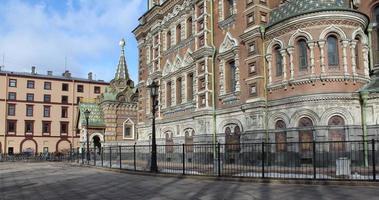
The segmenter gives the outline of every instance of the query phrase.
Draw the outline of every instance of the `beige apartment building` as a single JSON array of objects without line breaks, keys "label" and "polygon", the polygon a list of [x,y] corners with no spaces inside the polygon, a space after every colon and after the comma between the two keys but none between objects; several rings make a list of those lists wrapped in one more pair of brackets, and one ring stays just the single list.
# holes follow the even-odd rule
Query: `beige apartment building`
[{"label": "beige apartment building", "polygon": [[65,151],[71,148],[79,147],[79,132],[76,127],[75,123],[78,110],[78,104],[81,98],[95,98],[103,92],[109,83],[92,79],[92,73],[88,73],[88,79],[72,77],[70,72],[66,71],[61,76],[54,75],[52,71],[48,71],[47,74],[40,74],[36,72],[36,68],[32,67],[31,73],[5,71],[0,69],[0,153],[7,154],[11,154],[24,152],[33,153]]}]

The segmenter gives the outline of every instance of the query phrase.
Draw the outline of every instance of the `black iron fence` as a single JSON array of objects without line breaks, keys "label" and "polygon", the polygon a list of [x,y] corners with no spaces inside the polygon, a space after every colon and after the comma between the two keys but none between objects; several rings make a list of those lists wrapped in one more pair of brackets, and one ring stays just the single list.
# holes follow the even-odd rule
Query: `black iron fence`
[{"label": "black iron fence", "polygon": [[[379,157],[378,146],[379,148],[379,141],[372,140],[368,141],[298,142],[276,143],[257,143],[227,144],[161,145],[157,145],[157,156],[159,173],[212,176],[243,177],[286,179],[343,180],[362,180],[377,181],[377,177]],[[150,171],[151,146],[133,145],[135,146],[119,146],[107,147],[100,149],[90,149],[90,158],[86,159],[86,152],[78,150],[67,153],[66,158],[71,161],[86,165],[94,165],[100,167],[115,168],[124,170],[143,171]]]}]

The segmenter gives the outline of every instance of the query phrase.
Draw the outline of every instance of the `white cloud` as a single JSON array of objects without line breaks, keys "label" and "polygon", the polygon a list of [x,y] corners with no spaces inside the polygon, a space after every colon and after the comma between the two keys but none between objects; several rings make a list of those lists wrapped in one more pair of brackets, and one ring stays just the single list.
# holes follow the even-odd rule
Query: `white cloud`
[{"label": "white cloud", "polygon": [[[64,71],[65,56],[68,62],[68,69],[77,75],[83,76],[89,71],[93,71],[97,74],[97,78],[107,80],[111,79],[116,66],[119,53],[118,41],[121,37],[125,37],[132,42],[127,42],[127,51],[137,51],[135,46],[134,37],[131,32],[138,24],[138,19],[144,11],[145,0],[68,0],[60,4],[56,4],[58,0],[40,0],[35,3],[31,3],[27,1],[15,0],[5,0],[0,7],[0,54],[5,54],[5,64],[7,70],[22,71],[29,71],[31,65],[37,65],[38,72],[43,73],[47,70],[54,70],[57,74]],[[136,66],[137,58],[128,58],[130,65]],[[136,79],[136,69],[128,69]],[[105,68],[108,73],[103,73]]]}]

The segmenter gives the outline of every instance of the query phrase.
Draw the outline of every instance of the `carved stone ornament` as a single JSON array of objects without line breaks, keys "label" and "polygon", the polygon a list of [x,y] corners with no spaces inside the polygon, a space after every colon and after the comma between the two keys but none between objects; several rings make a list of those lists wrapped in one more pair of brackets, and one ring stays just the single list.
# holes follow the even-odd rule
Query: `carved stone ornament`
[{"label": "carved stone ornament", "polygon": [[237,39],[233,38],[231,34],[228,32],[225,37],[223,42],[222,43],[220,47],[220,51],[218,52],[222,53],[227,51],[233,49],[233,48],[238,46],[238,42]]}]

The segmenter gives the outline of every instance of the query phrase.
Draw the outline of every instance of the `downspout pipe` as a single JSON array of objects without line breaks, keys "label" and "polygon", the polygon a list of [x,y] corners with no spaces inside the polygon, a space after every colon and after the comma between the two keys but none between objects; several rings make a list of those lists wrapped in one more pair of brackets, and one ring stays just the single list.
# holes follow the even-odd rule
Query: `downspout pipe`
[{"label": "downspout pipe", "polygon": [[211,17],[210,15],[211,25],[211,45],[213,49],[212,60],[211,65],[212,63],[212,108],[213,134],[213,138],[214,154],[216,151],[217,136],[216,117],[216,90],[215,92],[216,87],[215,68],[216,56],[217,50],[215,45],[214,36],[215,32],[214,27],[214,1],[212,0],[210,2]]},{"label": "downspout pipe", "polygon": [[268,90],[267,73],[265,57],[265,34],[266,30],[264,26],[262,25],[259,27],[262,41],[262,60],[263,66],[264,88],[265,109],[265,118],[264,122],[265,122],[264,126],[265,132],[265,142],[267,143],[269,142],[268,123]]},{"label": "downspout pipe", "polygon": [[369,92],[367,91],[360,91],[359,94],[360,94],[361,112],[361,123],[363,135],[364,147],[364,152],[365,166],[368,167],[368,135],[367,130],[366,111],[367,101],[369,94]]}]

